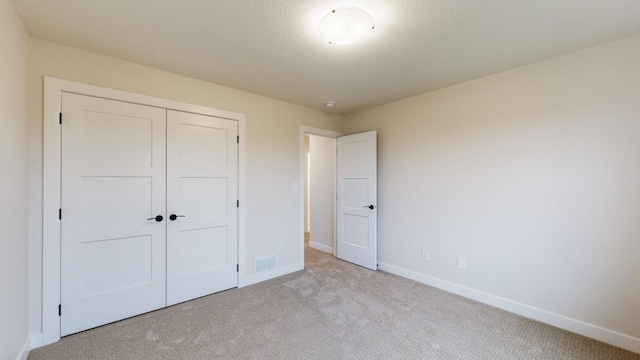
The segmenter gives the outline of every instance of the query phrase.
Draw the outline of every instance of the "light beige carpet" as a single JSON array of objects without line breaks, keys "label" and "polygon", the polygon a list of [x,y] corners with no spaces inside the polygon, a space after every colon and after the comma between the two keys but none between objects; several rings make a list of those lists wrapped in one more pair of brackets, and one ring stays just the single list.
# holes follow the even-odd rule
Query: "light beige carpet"
[{"label": "light beige carpet", "polygon": [[57,343],[31,351],[28,360],[83,359],[396,359],[577,359],[640,359],[640,355],[611,346],[383,272],[373,272],[339,260],[313,249],[306,249],[306,270],[244,288],[230,290],[63,338]]}]

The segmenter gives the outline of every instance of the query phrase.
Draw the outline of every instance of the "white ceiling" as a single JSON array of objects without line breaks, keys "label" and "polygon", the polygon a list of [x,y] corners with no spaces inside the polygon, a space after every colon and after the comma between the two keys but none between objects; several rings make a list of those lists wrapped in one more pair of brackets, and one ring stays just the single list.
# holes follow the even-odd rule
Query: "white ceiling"
[{"label": "white ceiling", "polygon": [[[343,115],[359,110],[477,78],[640,33],[640,0],[354,0],[348,2],[333,0],[12,0],[32,36],[228,86]],[[316,33],[317,22],[329,9],[346,4],[360,4],[370,11],[376,21],[376,27],[371,37],[362,42],[348,46],[331,45],[322,41]],[[333,109],[323,108],[327,100],[336,101]]]}]

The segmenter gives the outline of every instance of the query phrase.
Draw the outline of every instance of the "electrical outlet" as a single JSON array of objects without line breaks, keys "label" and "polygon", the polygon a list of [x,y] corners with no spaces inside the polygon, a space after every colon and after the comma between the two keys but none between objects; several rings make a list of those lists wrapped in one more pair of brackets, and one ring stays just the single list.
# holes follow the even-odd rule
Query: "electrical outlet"
[{"label": "electrical outlet", "polygon": [[429,261],[430,259],[430,254],[428,250],[424,249],[422,249],[421,254],[421,259],[424,261]]},{"label": "electrical outlet", "polygon": [[283,244],[279,244],[278,247],[278,253],[284,253],[284,246]]},{"label": "electrical outlet", "polygon": [[461,257],[458,257],[457,260],[457,268],[461,270],[466,270],[466,259]]}]

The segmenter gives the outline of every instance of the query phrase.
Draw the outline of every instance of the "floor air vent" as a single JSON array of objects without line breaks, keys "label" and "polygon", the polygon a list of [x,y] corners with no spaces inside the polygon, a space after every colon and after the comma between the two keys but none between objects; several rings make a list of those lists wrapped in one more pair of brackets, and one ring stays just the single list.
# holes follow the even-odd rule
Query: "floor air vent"
[{"label": "floor air vent", "polygon": [[259,273],[275,269],[276,267],[276,256],[271,256],[267,257],[261,258],[256,258],[254,261],[254,271],[256,274]]}]

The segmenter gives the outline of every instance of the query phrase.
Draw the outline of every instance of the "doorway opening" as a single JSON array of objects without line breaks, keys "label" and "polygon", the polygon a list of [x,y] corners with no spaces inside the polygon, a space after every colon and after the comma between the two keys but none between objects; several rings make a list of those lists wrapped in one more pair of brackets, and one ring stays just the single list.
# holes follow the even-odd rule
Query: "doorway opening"
[{"label": "doorway opening", "polygon": [[308,247],[335,255],[336,251],[336,202],[336,139],[343,134],[336,132],[322,129],[300,126],[300,184],[302,184],[300,195],[300,248],[300,257],[304,265],[304,249]]},{"label": "doorway opening", "polygon": [[315,249],[335,255],[335,196],[336,142],[335,138],[309,134],[305,134],[305,176],[304,191],[305,205],[304,209],[305,217],[305,245]]},{"label": "doorway opening", "polygon": [[307,184],[299,193],[299,243],[301,266],[305,264],[305,234],[308,230],[308,247],[329,253],[341,259],[373,270],[377,270],[377,134],[376,130],[344,136],[336,132],[301,126],[299,136],[299,184]]}]

